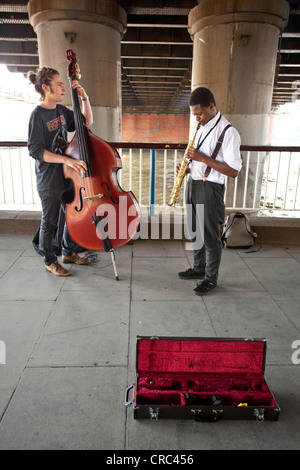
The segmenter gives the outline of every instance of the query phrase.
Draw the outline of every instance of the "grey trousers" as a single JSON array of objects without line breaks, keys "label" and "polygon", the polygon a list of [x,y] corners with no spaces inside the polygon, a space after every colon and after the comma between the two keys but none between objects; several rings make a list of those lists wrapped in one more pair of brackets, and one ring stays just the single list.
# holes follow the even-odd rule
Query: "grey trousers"
[{"label": "grey trousers", "polygon": [[[224,222],[225,216],[225,209],[224,198],[225,186],[220,184],[201,180],[194,180],[190,177],[187,184],[185,197],[187,208],[187,222],[189,235],[193,244],[194,271],[205,272],[205,278],[212,282],[217,282],[222,253],[222,245],[220,233],[220,225]],[[199,245],[199,236],[201,242]]]}]

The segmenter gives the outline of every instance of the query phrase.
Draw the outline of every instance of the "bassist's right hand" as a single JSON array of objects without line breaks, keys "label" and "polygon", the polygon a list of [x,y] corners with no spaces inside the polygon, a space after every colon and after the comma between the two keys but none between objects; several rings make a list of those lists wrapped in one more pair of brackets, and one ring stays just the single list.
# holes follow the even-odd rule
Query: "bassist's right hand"
[{"label": "bassist's right hand", "polygon": [[65,161],[64,163],[68,166],[74,169],[77,173],[81,174],[81,172],[86,172],[87,170],[87,166],[85,161],[81,160],[73,159],[74,158],[65,157]]}]

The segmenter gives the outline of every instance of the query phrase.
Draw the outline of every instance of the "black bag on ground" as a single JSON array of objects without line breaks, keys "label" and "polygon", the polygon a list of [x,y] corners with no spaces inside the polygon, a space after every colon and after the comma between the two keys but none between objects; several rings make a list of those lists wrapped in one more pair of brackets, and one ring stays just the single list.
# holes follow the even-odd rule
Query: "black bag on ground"
[{"label": "black bag on ground", "polygon": [[237,212],[229,215],[226,220],[223,231],[222,237],[222,241],[224,245],[228,248],[248,248],[252,246],[257,240],[257,234],[251,230],[251,229],[248,217],[243,213]]}]

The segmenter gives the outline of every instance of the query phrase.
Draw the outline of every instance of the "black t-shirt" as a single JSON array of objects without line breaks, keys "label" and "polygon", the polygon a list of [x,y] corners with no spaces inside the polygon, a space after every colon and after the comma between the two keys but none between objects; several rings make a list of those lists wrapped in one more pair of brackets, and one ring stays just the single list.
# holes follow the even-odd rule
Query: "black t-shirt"
[{"label": "black t-shirt", "polygon": [[35,165],[37,188],[38,192],[50,189],[67,189],[69,184],[63,175],[62,164],[56,163],[50,163],[44,162],[43,157],[44,149],[53,153],[63,155],[68,144],[67,133],[75,131],[74,114],[71,110],[62,105],[58,104],[55,109],[48,109],[38,106],[32,112],[29,123],[28,144],[29,155],[36,160]]}]

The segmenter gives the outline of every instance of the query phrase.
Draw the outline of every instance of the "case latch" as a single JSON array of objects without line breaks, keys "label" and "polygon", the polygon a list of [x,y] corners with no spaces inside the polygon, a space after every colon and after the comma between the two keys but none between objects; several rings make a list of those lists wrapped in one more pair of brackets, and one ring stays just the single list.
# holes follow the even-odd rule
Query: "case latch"
[{"label": "case latch", "polygon": [[256,421],[264,421],[264,410],[265,412],[264,408],[255,408],[254,410],[254,414],[256,418]]},{"label": "case latch", "polygon": [[150,419],[154,420],[158,420],[159,411],[159,407],[154,408],[150,407],[149,408]]}]

